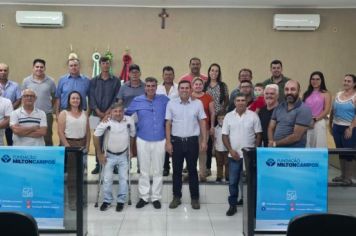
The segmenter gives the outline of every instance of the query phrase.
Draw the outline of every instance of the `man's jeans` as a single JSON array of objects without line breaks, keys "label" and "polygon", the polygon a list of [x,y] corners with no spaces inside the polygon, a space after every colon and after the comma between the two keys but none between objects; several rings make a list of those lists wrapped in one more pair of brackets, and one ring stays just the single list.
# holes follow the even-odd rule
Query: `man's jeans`
[{"label": "man's jeans", "polygon": [[239,159],[238,162],[230,157],[228,158],[229,164],[229,190],[230,196],[228,197],[228,201],[231,207],[232,206],[236,206],[237,204],[238,195],[239,191],[239,184],[242,168],[243,163],[243,159]]},{"label": "man's jeans", "polygon": [[119,181],[117,197],[117,202],[120,203],[125,203],[128,190],[128,166],[127,151],[122,154],[117,156],[109,153],[107,153],[107,161],[104,168],[104,179],[103,184],[104,198],[104,202],[111,203],[113,200],[112,192],[113,174],[113,170],[115,165],[119,166],[118,167]]}]

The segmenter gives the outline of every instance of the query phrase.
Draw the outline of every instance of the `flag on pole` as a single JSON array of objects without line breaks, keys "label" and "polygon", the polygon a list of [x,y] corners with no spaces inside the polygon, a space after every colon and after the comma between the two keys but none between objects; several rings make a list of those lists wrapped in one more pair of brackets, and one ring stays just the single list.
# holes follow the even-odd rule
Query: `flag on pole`
[{"label": "flag on pole", "polygon": [[92,78],[93,78],[99,75],[100,73],[100,68],[99,61],[101,56],[100,53],[96,52],[92,54],[93,66],[92,74]]},{"label": "flag on pole", "polygon": [[125,82],[129,80],[129,67],[132,63],[132,59],[130,55],[129,55],[127,51],[123,56],[122,61],[123,59],[123,66],[121,72],[120,77],[123,82]]}]

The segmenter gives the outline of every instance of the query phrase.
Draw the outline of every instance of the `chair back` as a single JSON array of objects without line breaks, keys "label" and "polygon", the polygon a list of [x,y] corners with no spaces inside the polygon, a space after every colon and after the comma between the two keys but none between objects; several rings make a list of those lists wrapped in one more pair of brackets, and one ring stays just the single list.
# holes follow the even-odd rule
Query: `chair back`
[{"label": "chair back", "polygon": [[0,235],[9,236],[21,235],[26,236],[37,236],[39,235],[37,223],[34,218],[30,215],[20,212],[0,212]]},{"label": "chair back", "polygon": [[319,214],[306,214],[294,217],[290,221],[288,225],[287,232],[286,236],[319,236],[331,236],[356,235],[356,217],[348,215],[329,213],[321,213]]}]

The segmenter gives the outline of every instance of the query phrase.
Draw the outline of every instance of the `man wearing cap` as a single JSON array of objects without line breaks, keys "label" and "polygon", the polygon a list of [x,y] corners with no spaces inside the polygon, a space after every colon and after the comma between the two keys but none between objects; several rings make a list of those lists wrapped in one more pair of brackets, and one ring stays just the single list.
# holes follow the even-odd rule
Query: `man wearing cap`
[{"label": "man wearing cap", "polygon": [[[1,96],[10,100],[14,109],[18,108],[21,102],[21,91],[19,85],[15,82],[8,80],[9,70],[9,66],[3,63],[0,63],[0,84]],[[8,126],[5,130],[5,134],[8,147],[13,145],[13,134],[12,130]]]},{"label": "man wearing cap", "polygon": [[11,113],[10,118],[10,126],[13,131],[14,146],[45,146],[44,137],[47,132],[47,120],[45,112],[35,107],[35,102],[37,98],[35,92],[31,89],[25,89],[22,93],[22,101],[23,105],[19,108]]},{"label": "man wearing cap", "polygon": [[208,77],[205,75],[200,73],[201,67],[201,61],[199,58],[195,57],[194,57],[190,59],[189,67],[190,69],[190,73],[187,74],[182,76],[179,81],[185,80],[191,82],[196,77],[200,77],[204,82],[207,81]]},{"label": "man wearing cap", "polygon": [[[140,78],[141,74],[140,67],[136,64],[131,64],[129,68],[129,77],[130,79],[122,86],[121,87],[118,96],[117,94],[118,103],[123,104],[125,109],[129,106],[133,99],[137,96],[143,95],[145,92],[145,84]],[[134,143],[133,152],[133,156],[137,156],[136,139],[135,139]],[[140,173],[139,162],[138,160],[137,165],[137,172]],[[137,119],[134,114],[133,118],[135,121],[135,123],[137,123]]]},{"label": "man wearing cap", "polygon": [[136,96],[143,95],[145,92],[144,87],[145,89],[145,85],[144,82],[142,82],[140,78],[141,74],[140,67],[135,64],[131,64],[129,68],[129,74],[130,80],[124,84],[121,88],[117,97],[119,103],[123,103],[124,104],[124,108],[127,108],[131,102]]},{"label": "man wearing cap", "polygon": [[[92,127],[90,128],[95,129],[98,124],[104,117],[109,115],[111,110],[111,106],[115,103],[117,94],[118,94],[121,84],[119,78],[111,74],[110,75],[111,60],[107,57],[100,57],[99,61],[101,72],[99,75],[90,80],[89,97],[89,104],[91,112],[91,116],[90,119]],[[99,174],[99,164],[97,154],[96,156],[96,167],[92,170],[91,174]],[[96,154],[98,151],[96,149]]]},{"label": "man wearing cap", "polygon": [[35,59],[33,62],[32,74],[24,79],[22,85],[22,89],[30,88],[36,93],[37,97],[35,104],[35,107],[42,110],[46,113],[47,121],[47,132],[44,138],[46,146],[53,146],[52,132],[53,118],[53,114],[54,96],[56,89],[55,83],[53,79],[45,74],[46,68],[46,64],[45,60],[41,59]]}]

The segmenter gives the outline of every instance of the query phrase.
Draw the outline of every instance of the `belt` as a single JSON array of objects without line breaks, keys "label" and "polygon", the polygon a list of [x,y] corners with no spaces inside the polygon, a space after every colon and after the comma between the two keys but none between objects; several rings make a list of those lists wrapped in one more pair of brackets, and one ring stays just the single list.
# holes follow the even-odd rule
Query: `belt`
[{"label": "belt", "polygon": [[181,142],[185,142],[196,141],[198,140],[198,136],[181,137],[176,136],[172,136],[172,138],[174,141]]},{"label": "belt", "polygon": [[106,150],[107,152],[113,155],[120,155],[126,152],[127,151],[127,147],[124,151],[120,152],[113,152],[109,150]]},{"label": "belt", "polygon": [[77,139],[75,138],[66,138],[67,140],[72,141],[81,141],[85,139],[84,137],[82,138]]}]

